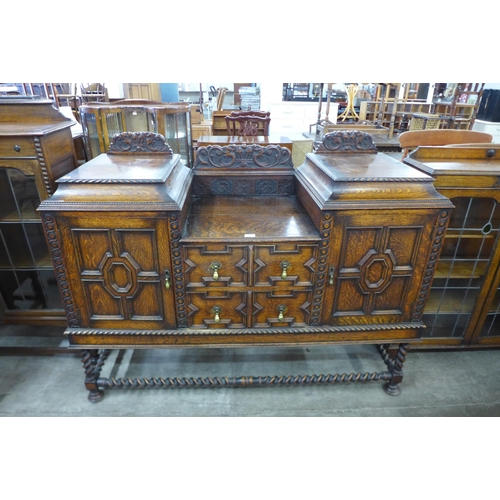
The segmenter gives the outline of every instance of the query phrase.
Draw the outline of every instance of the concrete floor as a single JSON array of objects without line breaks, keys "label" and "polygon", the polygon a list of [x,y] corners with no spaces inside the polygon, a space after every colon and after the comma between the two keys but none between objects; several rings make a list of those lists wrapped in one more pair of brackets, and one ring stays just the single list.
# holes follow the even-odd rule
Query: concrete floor
[{"label": "concrete floor", "polygon": [[[475,351],[409,352],[404,368],[404,378],[399,396],[389,396],[383,389],[383,382],[349,383],[324,386],[194,389],[107,389],[103,401],[90,404],[84,384],[84,374],[79,352],[67,352],[61,329],[2,325],[0,329],[0,417],[40,416],[140,416],[215,417],[220,416],[251,417],[361,417],[500,416],[500,350]],[[188,377],[262,375],[290,375],[371,372],[386,370],[375,346],[359,345],[355,346],[339,346],[275,348],[134,350],[113,351],[103,368],[102,375],[106,377]],[[32,349],[42,346],[47,350]]]}]

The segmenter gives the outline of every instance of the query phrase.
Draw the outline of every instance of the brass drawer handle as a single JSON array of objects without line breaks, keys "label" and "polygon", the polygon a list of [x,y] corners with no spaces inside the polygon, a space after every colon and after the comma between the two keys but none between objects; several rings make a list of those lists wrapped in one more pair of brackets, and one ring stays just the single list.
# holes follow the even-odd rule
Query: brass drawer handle
[{"label": "brass drawer handle", "polygon": [[218,272],[222,266],[220,262],[215,261],[210,264],[210,268],[213,272],[213,278],[216,282],[219,278],[219,274]]},{"label": "brass drawer handle", "polygon": [[331,266],[329,270],[329,275],[328,273],[329,281],[329,285],[333,285],[334,284],[335,268],[334,266]]},{"label": "brass drawer handle", "polygon": [[215,323],[219,323],[220,321],[220,316],[221,310],[222,308],[218,306],[214,306],[212,309],[215,315],[214,317],[214,321]]},{"label": "brass drawer handle", "polygon": [[282,279],[286,279],[287,277],[287,271],[291,266],[290,262],[288,261],[282,261],[280,264],[281,267],[283,271],[282,272],[281,277]]},{"label": "brass drawer handle", "polygon": [[285,313],[287,309],[285,305],[279,305],[278,304],[277,309],[279,313],[278,316],[278,320],[282,321],[284,318],[284,313]]},{"label": "brass drawer handle", "polygon": [[171,285],[171,275],[169,270],[165,270],[164,276],[165,275],[164,279],[165,287],[168,291],[169,290]]}]

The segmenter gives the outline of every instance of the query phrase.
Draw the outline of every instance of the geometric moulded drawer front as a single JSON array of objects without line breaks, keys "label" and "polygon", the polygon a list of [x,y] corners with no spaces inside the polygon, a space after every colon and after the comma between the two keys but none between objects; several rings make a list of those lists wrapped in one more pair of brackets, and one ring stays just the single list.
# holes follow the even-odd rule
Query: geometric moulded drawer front
[{"label": "geometric moulded drawer front", "polygon": [[291,286],[295,287],[300,286],[310,287],[314,285],[317,264],[318,246],[316,243],[302,243],[292,242],[287,243],[264,245],[256,245],[254,252],[254,273],[252,283],[257,286],[267,286],[271,285],[276,287]]},{"label": "geometric moulded drawer front", "polygon": [[161,276],[156,239],[156,232],[152,229],[72,229],[73,239],[76,251],[79,271],[89,315],[90,322],[102,320],[161,321],[163,317]]},{"label": "geometric moulded drawer front", "polygon": [[333,318],[379,316],[384,318],[384,322],[407,320],[408,311],[404,310],[413,277],[422,236],[422,227],[384,226],[386,227],[346,227],[337,279],[333,312]]},{"label": "geometric moulded drawer front", "polygon": [[244,286],[248,284],[248,245],[208,244],[190,244],[183,246],[185,264],[185,277],[186,285],[188,289],[195,287],[225,287]]}]

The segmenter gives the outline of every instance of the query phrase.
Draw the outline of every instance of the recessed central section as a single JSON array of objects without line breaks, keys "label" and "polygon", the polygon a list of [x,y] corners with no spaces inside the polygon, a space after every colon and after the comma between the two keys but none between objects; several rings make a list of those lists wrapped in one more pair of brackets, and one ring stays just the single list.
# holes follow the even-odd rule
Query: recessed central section
[{"label": "recessed central section", "polygon": [[113,295],[126,296],[128,297],[133,295],[137,287],[137,272],[133,265],[125,258],[112,258],[108,257],[103,264],[102,271],[104,278],[104,284],[106,289]]},{"label": "recessed central section", "polygon": [[109,268],[109,274],[110,284],[117,292],[121,293],[125,293],[129,291],[132,285],[132,274],[130,269],[122,262],[117,262],[112,264]]},{"label": "recessed central section", "polygon": [[362,290],[366,293],[381,292],[387,287],[391,280],[391,277],[394,265],[390,257],[385,254],[378,254],[371,250],[359,263],[361,272],[360,281],[359,283]]}]

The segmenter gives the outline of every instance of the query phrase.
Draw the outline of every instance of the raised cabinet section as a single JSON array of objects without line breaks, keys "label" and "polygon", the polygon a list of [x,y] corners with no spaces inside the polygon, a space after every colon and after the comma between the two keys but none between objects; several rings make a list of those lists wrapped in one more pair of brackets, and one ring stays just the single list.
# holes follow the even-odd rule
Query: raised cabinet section
[{"label": "raised cabinet section", "polygon": [[0,98],[0,284],[1,302],[6,309],[2,315],[6,323],[28,324],[65,325],[65,317],[49,250],[46,243],[40,218],[37,209],[41,201],[46,199],[55,192],[57,178],[75,169],[77,164],[71,131],[72,121],[61,114],[53,105],[53,101],[30,97]]},{"label": "raised cabinet section", "polygon": [[435,184],[438,191],[450,198],[455,207],[453,211],[423,318],[426,325],[423,335],[425,345],[456,346],[500,345],[500,276],[499,272],[500,252],[499,238],[500,226],[500,191],[498,185],[500,148],[496,145],[456,148],[428,147],[416,149],[405,162],[433,176],[436,180]]}]

